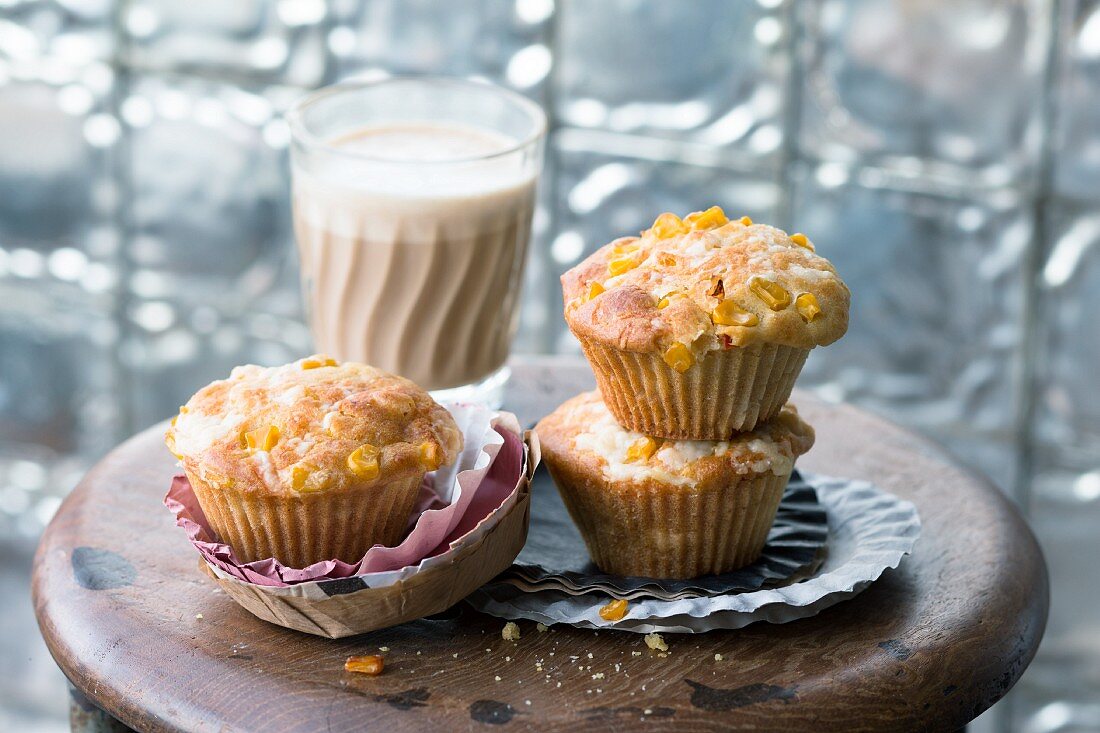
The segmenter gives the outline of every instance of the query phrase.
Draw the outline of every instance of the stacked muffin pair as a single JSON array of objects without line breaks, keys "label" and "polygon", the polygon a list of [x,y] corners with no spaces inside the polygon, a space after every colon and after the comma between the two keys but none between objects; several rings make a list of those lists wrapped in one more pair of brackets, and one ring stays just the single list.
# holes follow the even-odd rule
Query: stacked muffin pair
[{"label": "stacked muffin pair", "polygon": [[730,221],[719,207],[684,217],[665,212],[639,237],[618,238],[562,276],[566,320],[594,370],[599,391],[574,396],[537,425],[546,462],[595,563],[605,572],[629,576],[684,578],[729,571],[755,561],[762,549],[796,458],[811,448],[815,433],[786,400],[811,349],[838,340],[847,329],[850,292],[829,262],[816,254],[809,239],[743,218]]}]

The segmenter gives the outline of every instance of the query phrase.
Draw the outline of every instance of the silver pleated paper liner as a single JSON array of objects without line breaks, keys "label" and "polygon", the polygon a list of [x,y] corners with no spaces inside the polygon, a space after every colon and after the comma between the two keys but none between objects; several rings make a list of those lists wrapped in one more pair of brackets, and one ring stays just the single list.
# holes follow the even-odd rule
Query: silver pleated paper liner
[{"label": "silver pleated paper liner", "polygon": [[496,579],[526,591],[557,589],[574,593],[599,591],[618,598],[633,599],[642,597],[668,599],[753,590],[784,581],[810,569],[818,562],[828,533],[826,516],[814,490],[796,470],[792,475],[778,509],[776,519],[760,558],[751,565],[729,573],[686,580],[667,580],[639,577],[623,577],[603,573],[590,560],[578,530],[572,521],[547,471],[541,470],[535,477],[532,489],[532,511],[527,543],[512,567]]},{"label": "silver pleated paper liner", "polygon": [[631,599],[624,619],[612,623],[599,617],[599,609],[611,599],[604,587],[534,588],[515,582],[517,575],[501,576],[474,592],[466,601],[485,613],[507,619],[527,619],[548,624],[563,623],[586,628],[610,628],[635,632],[697,633],[718,629],[735,629],[760,621],[782,623],[814,615],[861,592],[889,569],[896,568],[911,551],[920,534],[921,524],[915,505],[864,481],[802,473],[801,480],[813,489],[827,519],[828,533],[820,565],[752,590],[734,590],[666,599],[644,595]]}]

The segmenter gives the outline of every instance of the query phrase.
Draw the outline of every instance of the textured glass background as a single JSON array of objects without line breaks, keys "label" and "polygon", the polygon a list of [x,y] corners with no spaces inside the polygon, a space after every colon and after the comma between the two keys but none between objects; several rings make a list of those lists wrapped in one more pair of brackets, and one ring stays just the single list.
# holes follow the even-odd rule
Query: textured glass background
[{"label": "textured glass background", "polygon": [[1100,426],[1100,104],[1100,1],[1084,0],[386,0],[0,0],[0,593],[13,600],[0,609],[0,668],[20,671],[0,679],[0,730],[64,730],[65,686],[34,630],[26,579],[35,538],[84,470],[123,437],[165,418],[198,387],[243,362],[280,363],[310,351],[310,337],[302,322],[287,200],[287,131],[280,114],[303,91],[349,77],[436,73],[490,78],[544,103],[552,125],[517,351],[577,352],[560,318],[559,275],[610,238],[644,229],[661,210],[685,212],[719,202],[729,212],[809,233],[854,290],[851,329],[843,340],[812,355],[801,382],[831,399],[853,401],[926,433],[997,483],[1029,512],[1052,569],[1051,622],[1038,658],[1010,698],[980,720],[975,730],[1100,731]]}]

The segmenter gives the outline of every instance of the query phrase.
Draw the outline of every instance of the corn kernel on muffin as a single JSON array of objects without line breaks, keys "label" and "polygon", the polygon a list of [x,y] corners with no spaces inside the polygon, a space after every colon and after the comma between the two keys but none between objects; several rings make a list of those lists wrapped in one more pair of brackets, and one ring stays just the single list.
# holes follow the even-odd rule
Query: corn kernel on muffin
[{"label": "corn kernel on muffin", "polygon": [[681,579],[731,571],[755,561],[763,548],[796,458],[811,448],[815,434],[790,403],[768,421],[727,441],[686,441],[655,438],[622,428],[597,392],[586,392],[567,401],[536,425],[544,459],[564,501],[584,539],[592,560],[604,571],[618,575]]},{"label": "corn kernel on muffin", "polygon": [[746,218],[729,221],[718,206],[682,219],[665,212],[639,237],[617,238],[562,276],[566,320],[591,363],[609,408],[623,426],[654,436],[682,439],[723,440],[772,416],[782,408],[811,348],[837,341],[847,329],[850,292],[830,263],[814,253],[813,243],[803,234],[789,234]]},{"label": "corn kernel on muffin", "polygon": [[227,379],[216,381],[198,391],[180,411],[166,435],[166,445],[176,455],[213,530],[246,562],[273,557],[291,568],[335,558],[354,563],[374,544],[392,545],[401,540],[425,474],[454,461],[462,448],[463,438],[450,413],[414,383],[363,364],[341,363],[319,354],[279,367],[240,366]]}]

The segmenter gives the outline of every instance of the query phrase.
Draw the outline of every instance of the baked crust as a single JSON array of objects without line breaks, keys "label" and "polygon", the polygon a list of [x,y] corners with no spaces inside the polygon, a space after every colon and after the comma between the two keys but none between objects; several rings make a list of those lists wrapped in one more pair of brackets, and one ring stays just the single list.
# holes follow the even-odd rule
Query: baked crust
[{"label": "baked crust", "polygon": [[[702,228],[661,238],[658,225],[636,237],[623,237],[604,246],[562,276],[566,320],[573,333],[631,352],[663,352],[676,342],[689,346],[697,357],[709,350],[766,342],[807,349],[837,341],[847,329],[850,292],[829,261],[813,252],[812,243],[797,235],[806,246],[797,245],[785,232],[774,227],[735,220],[710,228]],[[756,317],[755,326],[714,323],[711,316],[722,301],[731,301],[744,313]],[[777,310],[769,306],[753,288],[754,277],[776,283],[786,291],[790,302]],[[798,296],[806,293],[811,294],[821,312],[810,315],[796,303]],[[612,274],[611,263],[628,268],[619,274]],[[657,307],[667,297],[667,307]]]},{"label": "baked crust", "polygon": [[[794,405],[789,403],[774,417],[750,432],[740,433],[727,441],[661,441],[623,428],[616,423],[597,390],[580,394],[564,403],[535,426],[544,456],[556,473],[570,482],[601,486],[616,493],[689,490],[700,491],[726,486],[765,474],[788,475],[795,459],[809,450],[814,441],[814,432],[811,426],[800,418]],[[649,439],[657,445],[651,456],[641,461],[624,461],[623,456],[629,447]]]},{"label": "baked crust", "polygon": [[[292,495],[379,486],[409,479],[453,462],[463,447],[462,436],[450,413],[413,382],[360,363],[340,363],[323,356],[313,356],[279,367],[266,368],[250,365],[235,368],[228,379],[216,381],[199,390],[185,405],[166,434],[166,442],[187,473],[211,484],[247,494]],[[353,472],[349,466],[349,456],[364,444],[377,448],[377,470]],[[277,437],[267,451],[260,445],[270,427],[277,429]],[[251,448],[244,435],[257,430]]]}]

